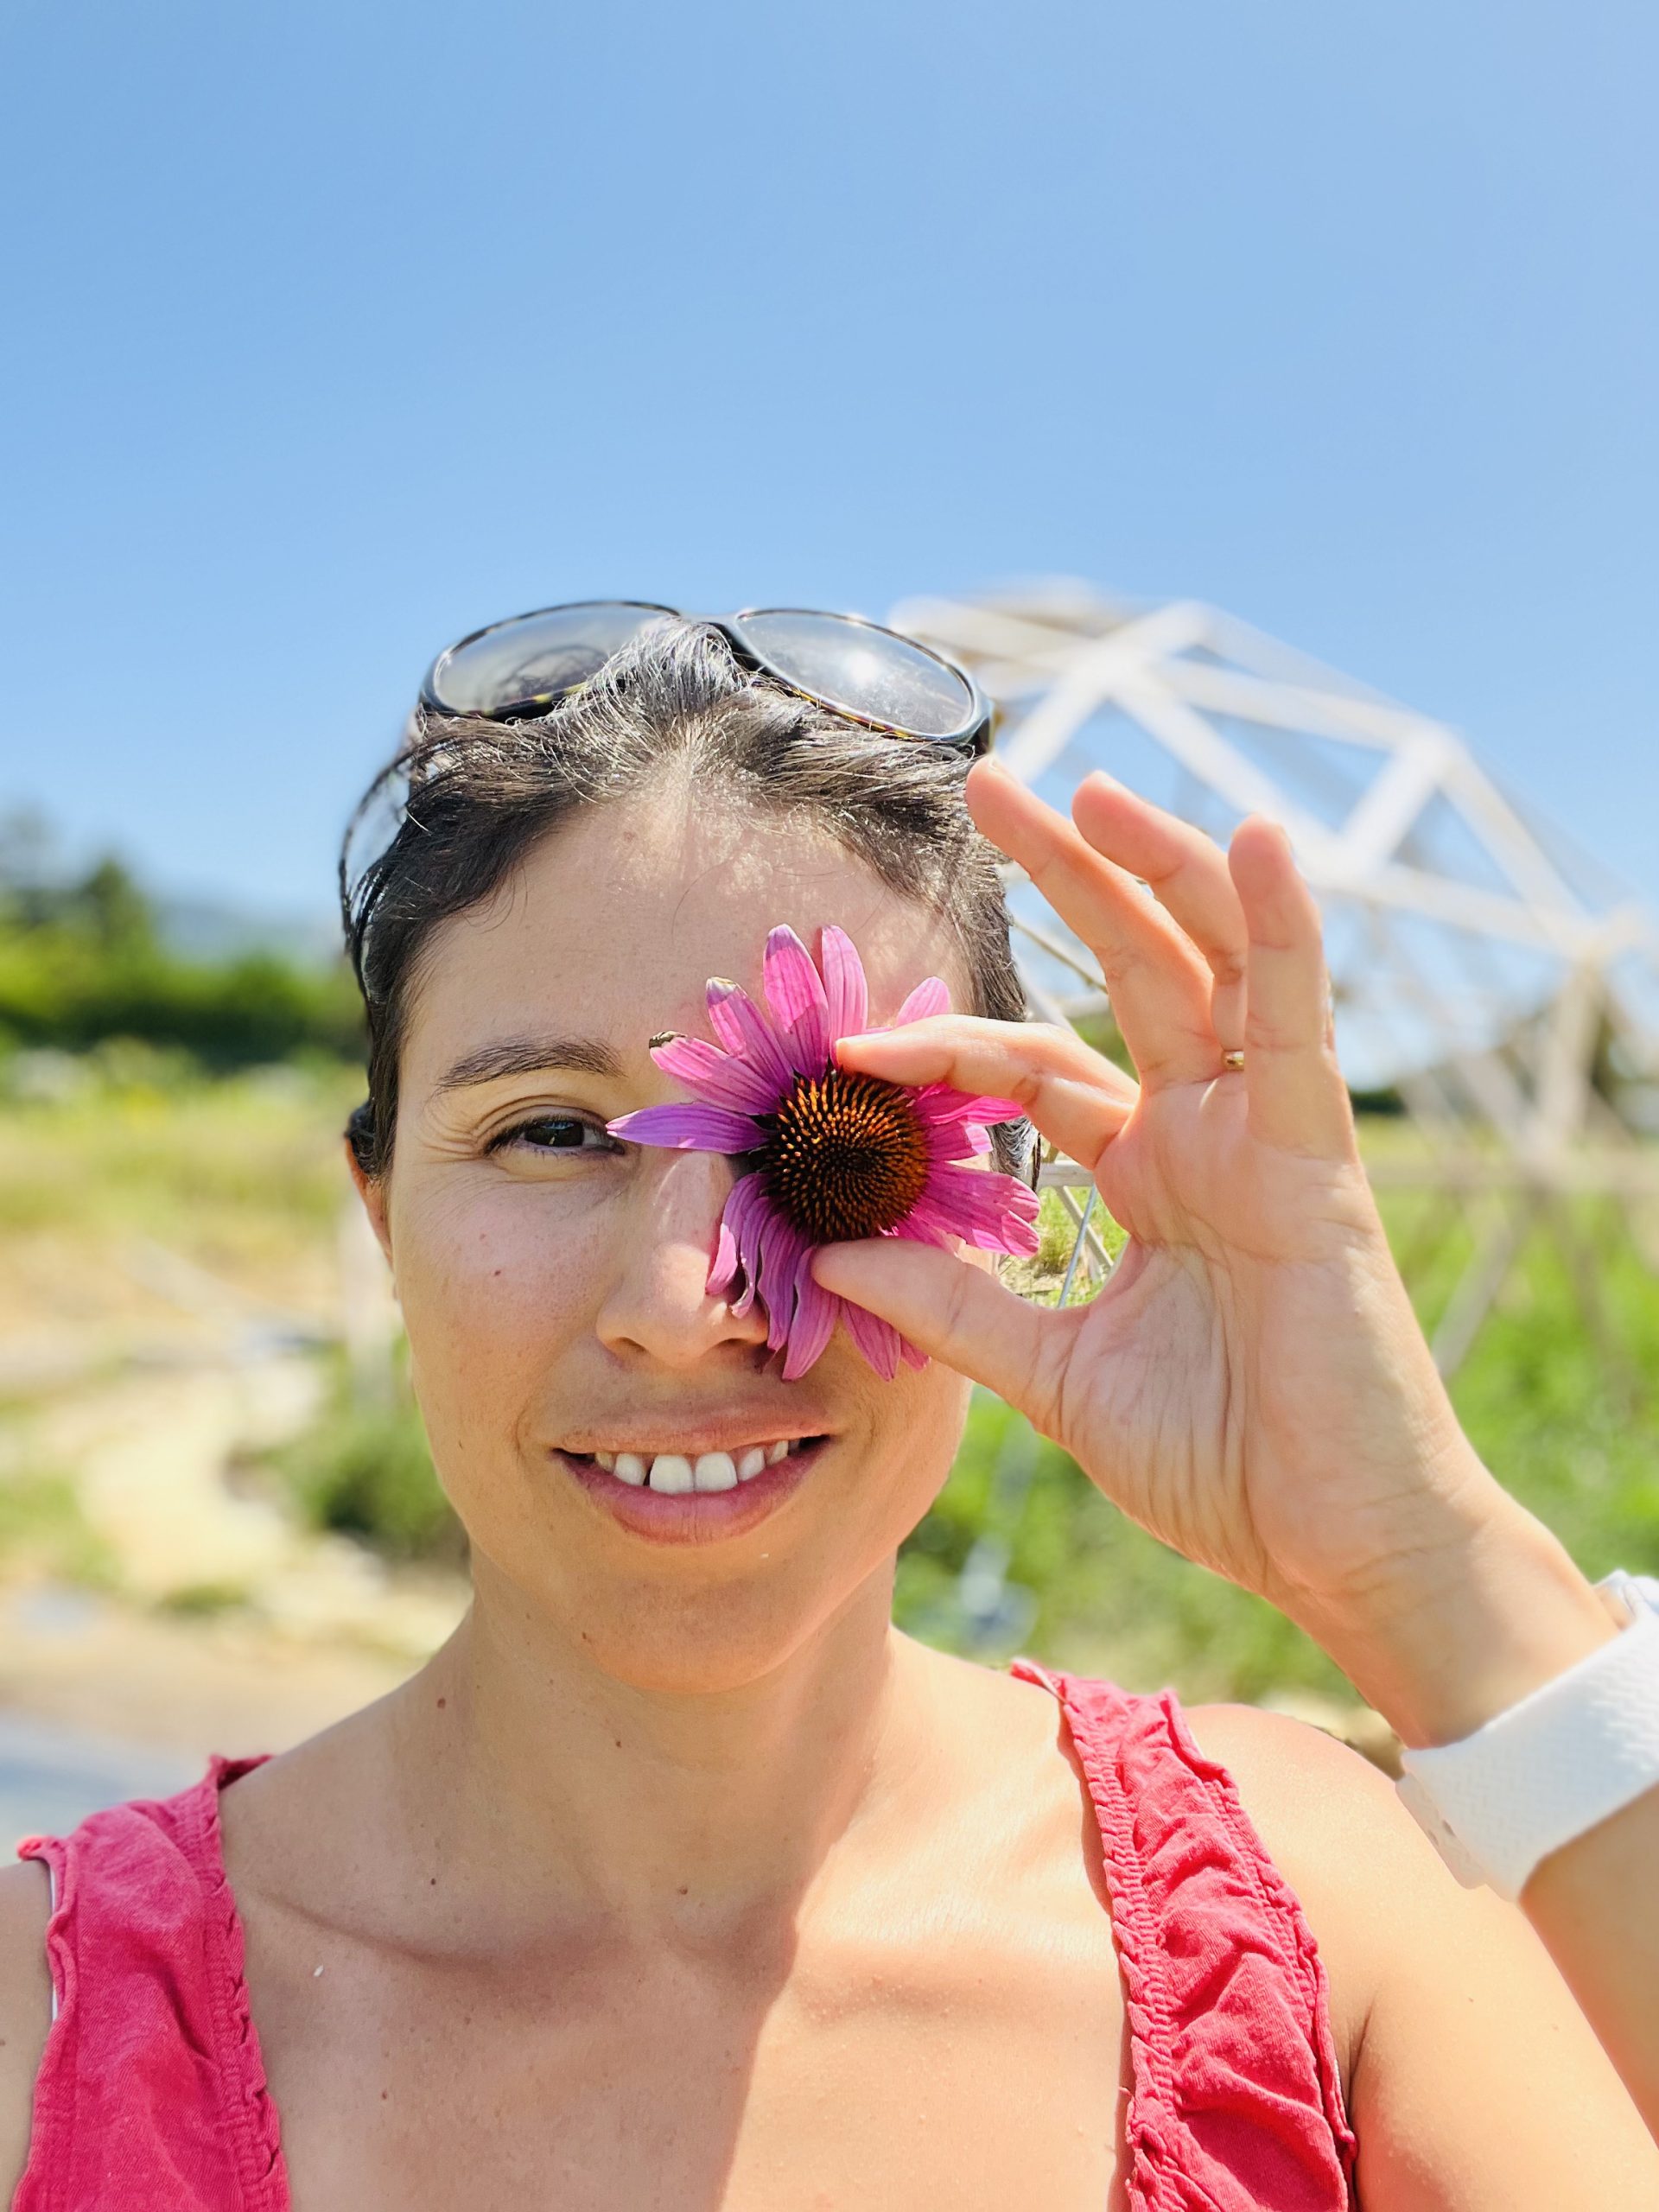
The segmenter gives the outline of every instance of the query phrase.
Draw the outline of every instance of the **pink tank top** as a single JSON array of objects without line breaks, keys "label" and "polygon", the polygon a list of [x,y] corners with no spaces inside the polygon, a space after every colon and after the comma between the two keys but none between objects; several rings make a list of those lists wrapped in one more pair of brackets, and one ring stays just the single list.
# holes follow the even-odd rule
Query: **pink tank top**
[{"label": "pink tank top", "polygon": [[[1196,1747],[1172,1692],[1145,1698],[1016,1660],[1012,1671],[1051,1690],[1061,1702],[1096,1811],[1132,2040],[1127,2196],[1132,2212],[1348,2212],[1355,2144],[1344,2115],[1322,1966],[1302,1911],[1244,1815],[1229,1775]],[[30,2154],[11,2212],[290,2212],[278,2126],[243,1977],[244,1935],[222,1862],[219,1790],[262,1761],[213,1757],[203,1781],[165,1801],[137,1801],[93,1814],[67,1838],[26,1837],[16,1848],[51,1869],[53,1906],[46,1933],[54,2012],[35,2086]]]}]

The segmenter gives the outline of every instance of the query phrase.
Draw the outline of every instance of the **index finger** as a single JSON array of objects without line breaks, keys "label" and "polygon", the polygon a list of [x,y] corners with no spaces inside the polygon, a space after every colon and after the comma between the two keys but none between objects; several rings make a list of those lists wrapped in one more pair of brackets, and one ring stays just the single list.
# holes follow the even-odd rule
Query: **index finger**
[{"label": "index finger", "polygon": [[969,810],[982,832],[1023,868],[1052,907],[1098,958],[1115,1016],[1141,1079],[1147,1084],[1212,1078],[1219,1070],[1219,1051],[1211,1018],[1211,977],[1209,968],[1185,932],[1147,896],[1133,876],[1094,849],[1074,823],[1062,817],[992,760],[976,765],[965,786]]},{"label": "index finger", "polygon": [[838,1064],[906,1085],[942,1082],[963,1093],[1003,1097],[1020,1105],[1040,1135],[1091,1173],[1135,1107],[1140,1092],[1133,1080],[1071,1030],[1043,1024],[1003,1023],[966,1015],[942,1015],[889,1030],[864,1032],[839,1039],[834,1049]]}]

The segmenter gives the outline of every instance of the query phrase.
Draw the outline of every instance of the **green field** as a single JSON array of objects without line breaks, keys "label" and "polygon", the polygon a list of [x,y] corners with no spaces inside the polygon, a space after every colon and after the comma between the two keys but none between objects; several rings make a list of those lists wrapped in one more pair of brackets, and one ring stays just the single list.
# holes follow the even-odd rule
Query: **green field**
[{"label": "green field", "polygon": [[[5,1382],[15,1417],[35,1389],[67,1389],[63,1376],[115,1368],[161,1326],[153,1296],[132,1284],[133,1252],[163,1250],[238,1301],[264,1301],[325,1327],[337,1309],[336,1237],[347,1193],[337,1135],[359,1080],[327,1060],[211,1080],[169,1054],[120,1047],[72,1062],[16,1061],[0,1110],[0,1341],[43,1345],[40,1381],[23,1366]],[[996,1657],[1016,1645],[1064,1664],[1108,1671],[1134,1688],[1173,1682],[1188,1698],[1344,1691],[1328,1662],[1270,1608],[1174,1556],[1117,1514],[1067,1460],[982,1394],[952,1478],[899,1561],[899,1617],[922,1635]],[[1461,1414],[1484,1459],[1597,1574],[1616,1563],[1659,1572],[1659,1407],[1642,1378],[1659,1374],[1659,1289],[1614,1218],[1582,1212],[1579,1230],[1593,1246],[1601,1335],[1585,1328],[1573,1270],[1550,1237],[1535,1236],[1452,1389]],[[412,1408],[398,1393],[379,1408],[357,1401],[340,1363],[321,1419],[238,1477],[288,1501],[296,1514],[353,1533],[399,1557],[460,1558],[458,1535],[435,1485]],[[1469,1231],[1454,1224],[1417,1287],[1427,1320],[1442,1304]],[[1425,1208],[1445,1201],[1390,1196],[1384,1208],[1400,1244],[1422,1244]],[[22,1496],[0,1502],[0,1560],[38,1534]],[[51,1470],[53,1527],[63,1521],[73,1468]],[[1367,1129],[1367,1143],[1396,1151],[1410,1136],[1395,1121]],[[67,1573],[79,1555],[69,1532],[56,1554]]]}]

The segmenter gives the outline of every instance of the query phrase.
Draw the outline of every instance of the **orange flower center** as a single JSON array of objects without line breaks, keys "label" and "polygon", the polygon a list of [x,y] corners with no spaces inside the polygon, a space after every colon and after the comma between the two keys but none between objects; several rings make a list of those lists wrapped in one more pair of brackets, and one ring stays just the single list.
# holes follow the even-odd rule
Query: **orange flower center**
[{"label": "orange flower center", "polygon": [[874,1236],[902,1221],[924,1190],[931,1162],[926,1137],[907,1092],[899,1086],[831,1065],[819,1078],[797,1075],[792,1091],[772,1115],[759,1117],[770,1132],[759,1160],[772,1199],[791,1224],[815,1244]]}]

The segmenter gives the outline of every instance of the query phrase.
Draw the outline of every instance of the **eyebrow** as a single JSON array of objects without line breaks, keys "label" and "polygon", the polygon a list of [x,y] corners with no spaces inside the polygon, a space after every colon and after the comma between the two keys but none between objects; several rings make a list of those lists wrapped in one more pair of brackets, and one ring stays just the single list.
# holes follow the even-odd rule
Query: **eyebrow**
[{"label": "eyebrow", "polygon": [[517,1037],[498,1040],[476,1049],[456,1060],[435,1086],[435,1096],[509,1077],[554,1069],[571,1070],[605,1077],[619,1077],[623,1071],[616,1053],[601,1040],[576,1037]]}]

